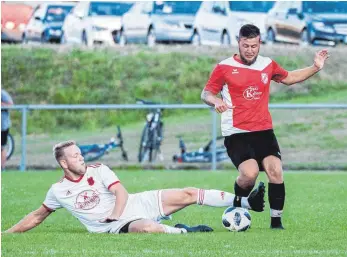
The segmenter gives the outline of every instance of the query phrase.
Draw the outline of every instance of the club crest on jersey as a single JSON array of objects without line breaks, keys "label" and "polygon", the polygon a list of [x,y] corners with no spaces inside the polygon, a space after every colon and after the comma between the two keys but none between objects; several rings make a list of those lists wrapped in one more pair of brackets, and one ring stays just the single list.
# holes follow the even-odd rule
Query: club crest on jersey
[{"label": "club crest on jersey", "polygon": [[267,84],[268,82],[268,74],[266,73],[261,73],[261,79],[264,84]]},{"label": "club crest on jersey", "polygon": [[99,194],[97,191],[91,190],[86,190],[77,195],[75,204],[75,208],[78,209],[88,210],[92,209],[99,204],[100,201]]},{"label": "club crest on jersey", "polygon": [[94,185],[95,181],[94,181],[93,177],[91,177],[87,179],[88,183],[90,186]]}]

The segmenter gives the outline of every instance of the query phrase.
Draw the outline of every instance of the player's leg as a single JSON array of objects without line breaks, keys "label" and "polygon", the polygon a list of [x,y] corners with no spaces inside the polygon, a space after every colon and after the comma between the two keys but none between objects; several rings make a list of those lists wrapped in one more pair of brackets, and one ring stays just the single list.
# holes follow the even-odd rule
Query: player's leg
[{"label": "player's leg", "polygon": [[283,210],[285,199],[285,187],[283,179],[283,175],[281,157],[280,149],[275,135],[273,130],[268,130],[266,131],[262,131],[260,136],[256,139],[256,150],[259,163],[260,161],[261,170],[265,170],[268,177],[269,182],[268,187],[268,195],[270,207],[271,221],[271,228],[283,228],[281,218]]},{"label": "player's leg", "polygon": [[249,159],[247,160],[242,162],[238,167],[239,175],[236,180],[234,184],[234,187],[235,195],[242,197],[246,197],[249,195],[253,188],[259,173],[259,167],[257,161],[253,159]]},{"label": "player's leg", "polygon": [[[179,224],[174,227],[162,224],[160,224],[154,221],[147,219],[140,219],[142,220],[138,220],[131,222],[128,226],[128,230],[127,232],[132,233],[158,233],[177,234],[193,232],[209,232],[213,231],[212,229],[207,226],[201,225],[194,227],[190,227],[185,225]],[[121,232],[125,233],[123,229],[122,227]]]},{"label": "player's leg", "polygon": [[200,189],[191,187],[180,189],[171,189],[161,190],[161,197],[162,207],[163,211],[166,216],[170,215],[190,205],[195,204],[208,206],[215,207],[227,207],[229,206],[242,207],[256,211],[263,211],[264,205],[264,196],[265,188],[263,183],[260,183],[259,187],[253,192],[251,198],[243,197],[237,197],[233,194],[228,192],[212,189]]},{"label": "player's leg", "polygon": [[253,158],[255,154],[252,148],[254,133],[240,133],[238,134],[234,134],[230,136],[225,137],[224,145],[225,145],[229,157],[235,166],[239,171],[239,175],[236,180],[234,184],[234,191],[236,196],[243,197],[247,197],[253,189],[255,182],[259,173],[259,169],[257,161]]},{"label": "player's leg", "polygon": [[281,218],[283,211],[284,204],[285,200],[285,187],[283,178],[282,163],[278,157],[274,156],[269,156],[264,159],[262,163],[269,180],[268,191],[268,195],[270,207],[271,217],[271,228],[276,228],[283,229]]}]

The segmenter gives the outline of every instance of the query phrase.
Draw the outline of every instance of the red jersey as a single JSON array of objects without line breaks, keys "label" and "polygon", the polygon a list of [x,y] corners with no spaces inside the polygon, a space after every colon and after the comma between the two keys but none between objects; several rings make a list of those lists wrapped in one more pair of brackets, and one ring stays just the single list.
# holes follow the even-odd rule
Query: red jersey
[{"label": "red jersey", "polygon": [[280,83],[289,73],[274,61],[267,57],[258,56],[255,63],[249,66],[245,65],[235,55],[223,61],[218,64],[213,71],[204,89],[215,94],[221,93],[224,102],[230,106],[235,106],[235,109],[230,109],[222,113],[221,122],[222,135],[227,136],[238,133],[257,131],[272,129],[272,121],[268,106],[269,100],[269,95],[270,79]]}]

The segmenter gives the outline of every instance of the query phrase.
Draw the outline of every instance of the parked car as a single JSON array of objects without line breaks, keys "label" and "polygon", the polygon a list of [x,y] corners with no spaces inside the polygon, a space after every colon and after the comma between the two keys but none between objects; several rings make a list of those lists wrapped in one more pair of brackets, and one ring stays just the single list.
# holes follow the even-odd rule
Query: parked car
[{"label": "parked car", "polygon": [[23,42],[27,43],[30,41],[34,41],[44,43],[48,42],[49,43],[55,42],[58,43],[60,42],[62,33],[61,29],[63,25],[64,20],[66,16],[71,10],[74,6],[74,3],[68,2],[54,3],[56,2],[49,2],[38,5],[29,21],[27,26],[23,35]]},{"label": "parked car", "polygon": [[192,42],[194,33],[194,25],[195,17],[201,5],[201,1],[152,1],[148,2],[137,2],[130,11],[123,16],[123,25],[120,37],[120,44],[133,43],[145,43],[150,46],[154,45],[157,42]]},{"label": "parked car", "polygon": [[257,25],[260,29],[262,39],[264,40],[266,35],[265,24],[266,13],[270,10],[274,3],[273,1],[205,1],[202,5],[196,17],[195,30],[195,36],[197,44],[218,45],[237,45],[238,33],[242,25],[249,23]]},{"label": "parked car", "polygon": [[121,26],[121,18],[131,7],[134,4],[130,2],[88,2],[80,1],[75,7],[71,13],[67,17],[63,26],[63,30],[62,41],[65,43],[71,43],[84,44],[90,46],[94,45],[96,43],[110,45],[114,45],[118,43]]},{"label": "parked car", "polygon": [[17,43],[22,41],[23,33],[28,22],[33,12],[32,6],[20,3],[13,3],[1,2],[1,41],[4,42],[17,42]]},{"label": "parked car", "polygon": [[273,42],[278,41],[290,43],[300,43],[304,45],[311,44],[322,44],[335,45],[340,42],[347,43],[347,1],[298,1],[288,2],[280,1],[269,11],[266,23],[268,41]]},{"label": "parked car", "polygon": [[237,24],[240,26],[236,30],[237,34],[232,37],[238,38],[238,32],[241,26],[247,24],[253,24],[257,26],[260,30],[261,38],[262,42],[265,43],[267,38],[265,22],[266,20],[268,11],[274,6],[275,1],[229,1],[229,7],[231,15],[237,18]]}]

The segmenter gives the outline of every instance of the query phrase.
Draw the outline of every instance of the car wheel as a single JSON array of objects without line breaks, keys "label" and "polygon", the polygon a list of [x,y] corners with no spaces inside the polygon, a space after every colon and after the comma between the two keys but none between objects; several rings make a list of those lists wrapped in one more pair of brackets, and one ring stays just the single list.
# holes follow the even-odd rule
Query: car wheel
[{"label": "car wheel", "polygon": [[301,33],[300,44],[302,46],[308,46],[310,43],[309,34],[307,30],[308,29],[304,29]]},{"label": "car wheel", "polygon": [[230,44],[230,38],[227,32],[224,32],[221,37],[221,45],[224,46],[229,46]]},{"label": "car wheel", "polygon": [[270,28],[267,32],[267,42],[268,44],[272,44],[276,42],[276,36],[274,31],[272,31],[274,30]]},{"label": "car wheel", "polygon": [[23,33],[22,38],[22,43],[24,44],[28,44],[28,40],[26,35],[27,34]]},{"label": "car wheel", "polygon": [[85,31],[83,31],[82,36],[82,40],[81,38],[82,43],[86,46],[92,46],[93,44],[92,43],[88,41],[88,39],[87,35]]},{"label": "car wheel", "polygon": [[121,31],[120,32],[120,33],[119,37],[118,42],[120,46],[125,46],[127,43],[126,37],[123,30]]},{"label": "car wheel", "polygon": [[40,43],[41,41],[41,45],[42,44],[48,43],[47,38],[45,33],[44,32],[41,36]]},{"label": "car wheel", "polygon": [[67,42],[66,43],[66,38],[63,30],[60,38],[60,44],[66,44]]},{"label": "car wheel", "polygon": [[153,28],[151,28],[148,33],[147,36],[147,44],[150,48],[151,47],[155,46],[156,42],[156,38]]},{"label": "car wheel", "polygon": [[200,36],[198,33],[199,32],[194,32],[193,36],[192,37],[191,44],[195,46],[199,46],[201,45],[201,41]]}]

